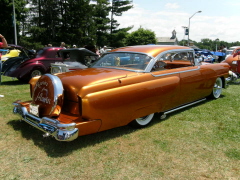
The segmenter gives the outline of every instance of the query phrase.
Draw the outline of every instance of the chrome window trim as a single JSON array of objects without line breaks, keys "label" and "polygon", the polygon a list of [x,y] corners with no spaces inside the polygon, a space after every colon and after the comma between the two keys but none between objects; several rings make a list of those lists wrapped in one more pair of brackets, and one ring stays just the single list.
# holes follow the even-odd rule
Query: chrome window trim
[{"label": "chrome window trim", "polygon": [[[115,68],[108,66],[96,66],[92,68],[102,68],[117,69],[129,71],[133,72],[142,73],[151,73],[152,68],[154,65],[161,57],[162,56],[167,53],[171,53],[176,52],[180,53],[183,52],[189,52],[193,53],[194,66],[195,65],[200,65],[196,62],[195,55],[195,51],[192,49],[173,49],[165,51],[164,51],[157,55],[155,58],[148,53],[138,52],[127,51],[123,51],[107,52],[106,54],[122,53],[137,54],[141,54],[146,55],[150,57],[151,57],[151,59],[149,63],[144,70],[133,70],[129,69],[119,68],[113,67]],[[195,71],[193,70],[189,70],[187,71],[183,71],[181,72]],[[169,74],[176,74],[174,73],[166,73]],[[181,71],[180,72],[176,72],[176,73],[180,73]]]},{"label": "chrome window trim", "polygon": [[[176,72],[168,73],[157,75],[152,74],[152,71],[150,74],[155,77],[158,77],[170,75],[181,73],[189,72],[194,71],[196,71],[200,69],[200,66],[196,66],[195,65],[196,69],[187,70],[181,71]],[[155,72],[157,72],[156,70]]]},{"label": "chrome window trim", "polygon": [[[145,69],[144,72],[151,72],[152,68],[157,61],[165,54],[167,53],[180,52],[192,52],[193,54],[194,61],[194,65],[197,65],[194,57],[195,55],[194,50],[192,49],[173,49],[171,50],[170,50],[162,52],[159,54],[154,58],[150,62]],[[152,57],[151,55],[150,57]]]},{"label": "chrome window trim", "polygon": [[145,71],[143,70],[136,70],[128,69],[120,68],[116,68],[112,66],[97,66],[93,68],[104,68],[113,69],[122,70],[129,71],[133,72],[142,73]]}]

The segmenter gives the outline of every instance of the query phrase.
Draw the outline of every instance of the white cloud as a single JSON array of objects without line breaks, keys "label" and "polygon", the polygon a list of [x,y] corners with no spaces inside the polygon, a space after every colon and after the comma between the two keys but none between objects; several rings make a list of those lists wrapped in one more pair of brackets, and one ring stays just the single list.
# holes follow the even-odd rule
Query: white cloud
[{"label": "white cloud", "polygon": [[178,9],[180,6],[176,3],[167,3],[165,6],[165,8],[170,9]]},{"label": "white cloud", "polygon": [[175,8],[175,10],[171,10],[163,8],[158,11],[153,11],[145,7],[141,7],[137,4],[134,4],[134,8],[128,11],[123,13],[123,16],[118,17],[114,17],[120,24],[120,28],[134,26],[133,31],[137,30],[140,26],[146,29],[154,31],[157,37],[170,37],[174,28],[176,30],[178,39],[181,40],[184,38],[187,39],[184,35],[184,30],[181,26],[188,26],[189,19],[193,14],[200,9],[204,12],[195,14],[190,20],[190,39],[200,42],[202,38],[208,38],[214,40],[218,38],[222,41],[233,42],[239,41],[240,37],[240,27],[238,27],[238,22],[239,16],[235,15],[230,16],[226,18],[226,13],[222,13],[218,14],[212,13],[213,9],[210,8],[210,11],[206,9],[202,9],[198,7],[195,7],[194,10],[176,9],[180,6],[176,3],[167,3],[165,7]]}]

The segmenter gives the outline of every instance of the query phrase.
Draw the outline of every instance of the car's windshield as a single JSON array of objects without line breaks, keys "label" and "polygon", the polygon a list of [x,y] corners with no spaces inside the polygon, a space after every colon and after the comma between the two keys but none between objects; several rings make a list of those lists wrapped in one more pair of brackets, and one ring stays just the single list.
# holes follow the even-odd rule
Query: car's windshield
[{"label": "car's windshield", "polygon": [[109,53],[105,54],[95,63],[94,63],[92,67],[110,67],[123,69],[130,70],[144,70],[148,64],[151,59],[152,58],[145,54],[135,53],[117,52],[115,53]]}]

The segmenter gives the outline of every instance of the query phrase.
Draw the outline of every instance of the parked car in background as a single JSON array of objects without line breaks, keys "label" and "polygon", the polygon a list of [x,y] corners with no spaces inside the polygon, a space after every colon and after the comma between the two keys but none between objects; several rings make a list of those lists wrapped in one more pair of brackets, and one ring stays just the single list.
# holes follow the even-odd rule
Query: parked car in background
[{"label": "parked car in background", "polygon": [[223,61],[222,62],[224,63],[228,63],[230,66],[229,77],[231,82],[238,83],[240,83],[240,47],[238,47],[233,50],[231,55],[227,56],[227,58]]},{"label": "parked car in background", "polygon": [[39,76],[46,73],[50,73],[50,71],[51,63],[60,62],[62,62],[62,59],[59,54],[58,51],[62,49],[63,48],[57,47],[46,47],[44,48],[39,50],[36,55],[32,57],[27,54],[25,54],[20,57],[11,58],[4,62],[3,65],[2,72],[4,76],[14,77],[22,81],[28,82],[31,78],[35,76]]},{"label": "parked car in background", "polygon": [[226,52],[226,56],[225,59],[229,56],[234,54],[234,50],[240,48],[240,46],[232,46],[234,47],[230,47]]},{"label": "parked car in background", "polygon": [[4,49],[6,50],[6,51],[2,53],[2,57],[1,58],[2,62],[3,62],[10,58],[15,57],[21,56],[25,56],[26,53],[28,57],[28,55],[31,56],[34,54],[32,50],[27,49],[21,46],[12,44],[8,44],[8,47]]},{"label": "parked car in background", "polygon": [[[1,73],[2,67],[2,63],[1,58],[2,54],[4,54],[8,51],[4,49],[0,49],[0,73]],[[1,74],[0,75],[0,86],[1,84]]]},{"label": "parked car in background", "polygon": [[46,136],[52,136],[61,141],[71,141],[82,135],[86,135],[129,124],[134,127],[144,127],[151,123],[155,113],[160,113],[161,118],[165,118],[167,114],[203,101],[208,97],[215,99],[219,98],[222,92],[222,88],[227,87],[227,80],[229,68],[229,64],[223,63],[214,64],[208,63],[199,63],[194,57],[194,50],[188,47],[178,46],[144,45],[119,48],[105,54],[89,68],[62,73],[54,75],[48,74],[32,78],[29,83],[32,100],[25,102],[18,101],[14,102],[14,107],[13,112],[19,115],[21,119],[38,129],[44,132]]},{"label": "parked car in background", "polygon": [[6,53],[3,54],[1,58],[2,61],[5,61],[10,58],[14,57],[18,57],[21,51],[18,49],[7,49]]},{"label": "parked car in background", "polygon": [[59,62],[51,63],[51,74],[66,72],[75,70],[79,69],[83,69],[87,68],[94,62],[98,59],[98,55],[95,53],[85,48],[72,48],[70,49],[63,49],[59,51],[59,53],[62,58],[62,62]]},{"label": "parked car in background", "polygon": [[0,52],[1,56],[7,53],[9,51],[5,49],[0,49]]}]

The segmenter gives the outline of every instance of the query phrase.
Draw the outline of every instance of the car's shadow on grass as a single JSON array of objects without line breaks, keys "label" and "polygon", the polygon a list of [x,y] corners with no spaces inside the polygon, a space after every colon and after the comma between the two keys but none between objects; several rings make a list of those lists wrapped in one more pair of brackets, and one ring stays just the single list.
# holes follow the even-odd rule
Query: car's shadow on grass
[{"label": "car's shadow on grass", "polygon": [[[72,153],[76,150],[90,146],[93,146],[102,142],[112,139],[130,134],[139,130],[133,128],[129,126],[125,126],[116,128],[93,134],[78,137],[78,138],[73,141],[69,142],[61,142],[56,140],[52,137],[49,137],[45,138],[42,136],[44,133],[31,126],[24,122],[20,122],[19,120],[12,120],[8,122],[8,125],[12,126],[15,131],[20,131],[23,137],[24,138],[28,140],[32,140],[36,146],[37,145],[40,149],[42,149],[47,153],[49,157],[54,157],[52,158],[66,156]],[[160,118],[161,114],[160,113],[156,113],[154,117],[153,122],[146,128],[150,128],[156,124],[167,120],[172,116],[175,114],[180,113],[194,107],[205,103],[210,101],[212,100],[207,100],[189,107],[183,108],[185,109],[178,110],[169,114],[168,114],[166,118],[161,120]],[[219,97],[223,99],[224,96]]]},{"label": "car's shadow on grass", "polygon": [[237,82],[231,82],[227,84],[230,86],[240,86],[240,82],[235,83]]},{"label": "car's shadow on grass", "polygon": [[15,131],[20,131],[22,135],[22,137],[28,140],[33,140],[34,144],[38,146],[42,149],[51,157],[60,157],[65,156],[70,154],[76,150],[97,144],[112,139],[134,132],[136,129],[126,126],[116,128],[93,134],[78,137],[78,138],[73,141],[69,142],[61,142],[54,139],[56,138],[50,137],[43,137],[43,132],[35,128],[24,122],[22,122],[18,120],[13,120],[8,122],[8,125],[12,126]]},{"label": "car's shadow on grass", "polygon": [[27,82],[23,82],[16,79],[11,80],[13,81],[7,81],[1,82],[1,85],[10,85],[8,86],[15,85],[24,85],[29,84]]},{"label": "car's shadow on grass", "polygon": [[[54,139],[56,138],[50,137],[43,137],[43,132],[22,121],[18,120],[12,120],[7,123],[16,131],[20,131],[22,135],[22,137],[28,140],[32,140],[39,148],[44,150],[48,155],[49,156],[54,158],[57,157],[67,156],[76,150],[90,146],[93,146],[108,140],[127,135],[139,130],[139,129],[134,128],[129,126],[128,125],[111,129],[93,134],[78,137],[78,138],[73,141],[69,142],[61,142]],[[147,127],[145,128],[149,128],[155,124],[163,120],[159,120],[159,116],[157,113],[154,117],[153,122]]]}]

